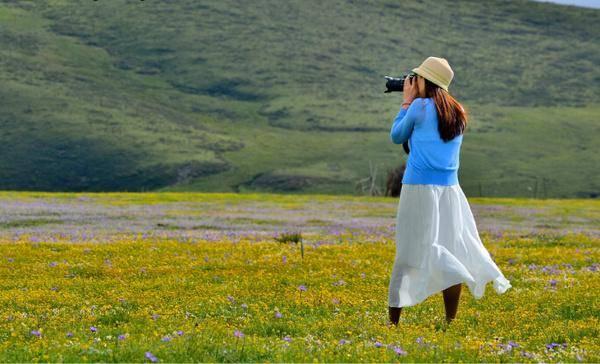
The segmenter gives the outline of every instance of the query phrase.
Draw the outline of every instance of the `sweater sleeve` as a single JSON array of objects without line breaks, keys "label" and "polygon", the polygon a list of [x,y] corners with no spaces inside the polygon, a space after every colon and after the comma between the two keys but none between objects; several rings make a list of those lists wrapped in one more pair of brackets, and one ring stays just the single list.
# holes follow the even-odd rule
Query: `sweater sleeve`
[{"label": "sweater sleeve", "polygon": [[412,133],[416,120],[416,112],[415,101],[414,99],[410,106],[406,109],[401,108],[393,122],[390,133],[390,138],[393,144],[402,144],[407,141],[410,137]]}]

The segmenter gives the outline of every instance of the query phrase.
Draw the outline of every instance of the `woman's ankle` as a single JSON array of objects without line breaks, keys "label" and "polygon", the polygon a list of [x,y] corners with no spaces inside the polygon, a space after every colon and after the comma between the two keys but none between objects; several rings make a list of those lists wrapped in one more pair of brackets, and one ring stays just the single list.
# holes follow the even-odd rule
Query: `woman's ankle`
[{"label": "woman's ankle", "polygon": [[393,325],[398,325],[402,308],[403,307],[393,307],[389,306],[388,309],[389,313],[389,317],[390,323],[395,324]]}]

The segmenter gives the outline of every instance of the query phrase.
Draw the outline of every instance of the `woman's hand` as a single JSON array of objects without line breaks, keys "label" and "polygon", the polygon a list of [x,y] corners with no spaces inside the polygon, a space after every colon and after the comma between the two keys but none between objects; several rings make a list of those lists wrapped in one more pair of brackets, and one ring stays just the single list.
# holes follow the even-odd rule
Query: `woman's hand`
[{"label": "woman's hand", "polygon": [[404,99],[403,104],[410,104],[416,98],[417,94],[416,80],[417,76],[416,75],[412,77],[407,77],[405,80],[403,88],[403,95]]}]

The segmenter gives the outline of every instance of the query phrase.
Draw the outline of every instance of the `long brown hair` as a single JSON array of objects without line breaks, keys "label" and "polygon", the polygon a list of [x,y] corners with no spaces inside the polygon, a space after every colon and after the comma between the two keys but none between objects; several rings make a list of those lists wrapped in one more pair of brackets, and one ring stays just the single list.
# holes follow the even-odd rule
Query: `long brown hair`
[{"label": "long brown hair", "polygon": [[435,84],[424,78],[425,82],[425,98],[433,98],[437,110],[438,122],[438,128],[440,136],[445,142],[453,139],[464,132],[468,122],[468,116],[466,111],[462,105],[451,95],[446,91]]}]

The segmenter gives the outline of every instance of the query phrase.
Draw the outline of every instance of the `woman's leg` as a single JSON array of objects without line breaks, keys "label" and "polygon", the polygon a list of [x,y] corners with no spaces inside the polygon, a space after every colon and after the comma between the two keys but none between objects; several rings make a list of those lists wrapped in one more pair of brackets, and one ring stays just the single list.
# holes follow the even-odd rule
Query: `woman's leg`
[{"label": "woman's leg", "polygon": [[399,320],[402,308],[403,307],[389,307],[389,319],[392,324],[397,325],[398,325]]},{"label": "woman's leg", "polygon": [[449,324],[456,316],[461,290],[462,283],[460,283],[443,290],[443,295],[445,307],[446,315],[446,320]]},{"label": "woman's leg", "polygon": [[401,267],[397,264],[396,260],[393,267],[388,290],[388,297],[389,319],[392,324],[398,325],[399,319],[401,312],[402,307],[395,307],[400,305],[400,296],[399,298],[401,284],[403,275]]}]

